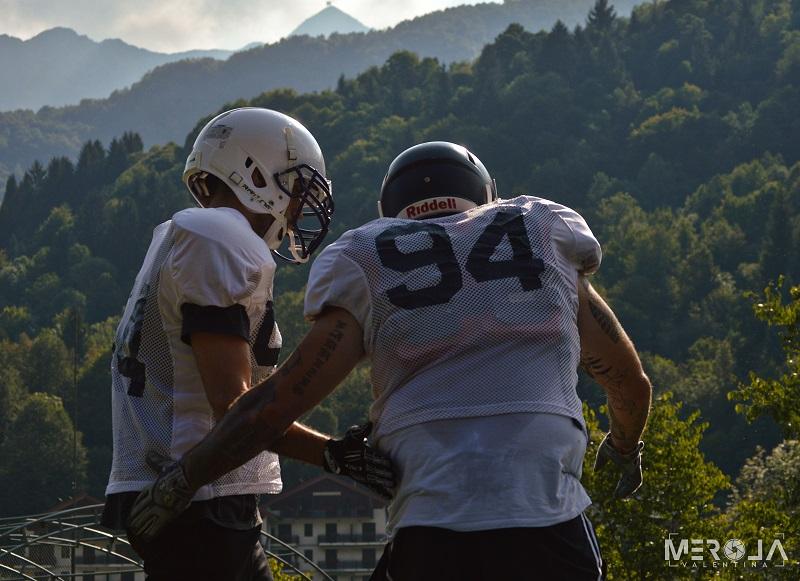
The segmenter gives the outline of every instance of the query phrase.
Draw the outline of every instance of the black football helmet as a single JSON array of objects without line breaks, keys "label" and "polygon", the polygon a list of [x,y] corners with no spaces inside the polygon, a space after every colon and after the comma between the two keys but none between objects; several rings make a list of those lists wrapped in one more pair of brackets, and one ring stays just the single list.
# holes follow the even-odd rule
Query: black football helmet
[{"label": "black football helmet", "polygon": [[381,217],[424,219],[461,212],[497,200],[496,184],[481,161],[465,147],[449,142],[436,141],[419,144],[405,150],[391,163],[382,184],[379,203],[379,213]]}]

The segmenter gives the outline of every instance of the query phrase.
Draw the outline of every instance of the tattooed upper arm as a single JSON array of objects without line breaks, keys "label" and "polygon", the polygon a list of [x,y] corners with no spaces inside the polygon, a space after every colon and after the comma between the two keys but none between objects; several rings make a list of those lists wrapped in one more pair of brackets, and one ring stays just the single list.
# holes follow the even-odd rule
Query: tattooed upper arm
[{"label": "tattooed upper arm", "polygon": [[597,297],[590,295],[588,298],[588,304],[591,314],[606,334],[614,343],[618,343],[620,339],[620,325],[613,313],[607,305],[597,300]]},{"label": "tattooed upper arm", "polygon": [[593,288],[585,278],[581,276],[579,290],[578,327],[581,343],[581,365],[590,376],[608,390],[619,389],[626,380],[641,374],[641,365],[633,346],[612,310]]},{"label": "tattooed upper arm", "polygon": [[594,380],[604,388],[608,396],[608,411],[611,421],[611,432],[617,443],[622,442],[629,446],[635,445],[644,427],[649,410],[651,388],[633,345],[611,309],[586,280],[582,278],[579,293],[578,325],[581,342],[581,366]]},{"label": "tattooed upper arm", "polygon": [[587,322],[587,316],[588,314],[597,326],[614,344],[618,344],[622,336],[624,336],[624,331],[614,313],[608,305],[593,288],[586,277],[579,277],[579,326],[583,327],[582,331],[585,332],[591,330],[589,325],[580,325]]}]

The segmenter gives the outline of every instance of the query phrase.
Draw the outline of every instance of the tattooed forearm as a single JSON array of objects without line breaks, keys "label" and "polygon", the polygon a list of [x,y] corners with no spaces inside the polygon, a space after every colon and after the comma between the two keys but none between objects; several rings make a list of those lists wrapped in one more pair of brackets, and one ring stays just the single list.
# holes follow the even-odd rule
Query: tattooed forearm
[{"label": "tattooed forearm", "polygon": [[628,374],[626,370],[618,370],[604,362],[602,358],[591,355],[587,355],[582,358],[581,364],[585,371],[596,381],[609,391],[617,390],[622,386],[626,379]]},{"label": "tattooed forearm", "polygon": [[607,391],[608,401],[608,412],[612,436],[616,444],[620,444],[627,448],[633,448],[641,435],[649,413],[649,394],[643,400],[635,386],[634,375],[626,369],[617,369],[597,355],[584,354],[581,363],[585,371]]},{"label": "tattooed forearm", "polygon": [[317,335],[309,334],[301,345],[273,376],[239,397],[210,434],[194,448],[187,453],[183,460],[187,478],[193,486],[203,486],[246,462],[264,450],[272,448],[299,415],[319,401],[336,383],[326,386],[325,382],[330,380],[329,370],[336,367],[337,358],[327,365],[342,342],[348,329],[348,323],[344,318],[331,317]]},{"label": "tattooed forearm", "polygon": [[608,411],[611,427],[612,443],[624,449],[633,448],[643,432],[648,416],[652,389],[634,347],[611,309],[585,278],[581,278],[578,288],[579,304],[577,321],[581,342],[581,366],[608,394]]},{"label": "tattooed forearm", "polygon": [[278,376],[282,378],[287,376],[295,369],[302,364],[302,353],[296,350],[292,354],[287,361],[282,364],[278,372]]},{"label": "tattooed forearm", "polygon": [[610,430],[615,440],[628,443],[629,439],[624,428],[622,423],[616,415],[613,408],[610,404],[608,407],[608,412],[610,423]]},{"label": "tattooed forearm", "polygon": [[277,383],[274,377],[241,395],[211,433],[184,457],[184,466],[187,478],[192,485],[201,486],[216,479],[251,459],[266,448],[272,442],[281,437],[282,433],[270,426],[258,421],[258,413],[276,400]]},{"label": "tattooed forearm", "polygon": [[[205,484],[241,465],[272,445],[283,436],[283,432],[261,420],[260,413],[277,399],[276,392],[278,382],[290,381],[301,371],[303,357],[299,350],[294,352],[274,376],[241,396],[209,435],[184,458],[187,477],[193,485]],[[331,348],[335,348],[337,339],[343,335],[337,325],[317,352],[312,364],[297,382],[293,383],[290,391],[297,396],[303,396],[305,387],[315,378],[325,361],[329,360]]]},{"label": "tattooed forearm", "polygon": [[588,299],[588,303],[591,314],[595,320],[604,332],[615,344],[619,342],[620,338],[620,325],[611,311],[603,304],[590,295]]},{"label": "tattooed forearm", "polygon": [[210,469],[221,474],[225,474],[230,470],[245,463],[268,447],[264,442],[273,442],[282,436],[282,432],[267,426],[249,426],[231,434],[230,443],[219,450],[219,458],[211,462]]},{"label": "tattooed forearm", "polygon": [[306,388],[310,385],[314,378],[323,366],[330,358],[344,336],[343,330],[348,326],[344,320],[337,320],[333,329],[328,335],[325,341],[319,349],[311,365],[301,379],[292,385],[291,391],[298,396],[303,396]]}]

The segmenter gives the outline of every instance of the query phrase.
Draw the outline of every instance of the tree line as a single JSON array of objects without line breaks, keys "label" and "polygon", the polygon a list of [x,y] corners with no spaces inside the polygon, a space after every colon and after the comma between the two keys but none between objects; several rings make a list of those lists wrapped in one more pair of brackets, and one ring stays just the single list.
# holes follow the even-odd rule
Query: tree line
[{"label": "tree line", "polygon": [[[83,99],[79,104],[63,107],[45,106],[35,112],[24,110],[0,112],[0,189],[10,173],[22,173],[33,160],[62,155],[76,156],[84,140],[98,138],[106,141],[134,128],[149,145],[181,139],[197,119],[232,99],[252,97],[270,89],[290,87],[303,92],[334,87],[339,75],[353,76],[383,62],[395,51],[412,48],[421,55],[435,57],[445,63],[474,59],[486,43],[490,42],[514,21],[532,30],[550,28],[559,18],[571,25],[582,22],[593,0],[514,0],[509,2],[458,6],[405,21],[390,29],[350,34],[334,34],[328,37],[290,36],[277,42],[237,53],[224,62],[197,58],[172,63],[155,68],[129,87],[112,92],[106,99]],[[627,11],[639,0],[619,0],[618,7]]]},{"label": "tree line", "polygon": [[[797,539],[800,471],[798,361],[800,286],[800,130],[795,114],[800,76],[800,0],[674,0],[643,5],[623,20],[605,0],[597,0],[584,26],[531,33],[513,24],[472,63],[446,65],[404,51],[353,79],[341,79],[335,90],[306,94],[283,89],[226,105],[266,106],[297,116],[318,137],[327,158],[337,203],[333,238],[374,217],[379,186],[389,161],[407,145],[439,138],[464,143],[480,156],[497,179],[502,197],[531,192],[577,208],[584,215],[603,246],[605,259],[594,283],[609,300],[640,351],[658,396],[647,436],[645,485],[637,502],[619,504],[608,499],[611,482],[587,469],[584,479],[597,504],[600,540],[608,548],[614,579],[663,578],[663,538],[672,530],[750,541],[780,531]],[[109,467],[110,439],[108,356],[115,323],[155,225],[191,202],[179,179],[190,144],[207,119],[200,119],[184,143],[143,149],[140,137],[129,132],[106,147],[94,140],[84,145],[77,163],[61,158],[31,166],[20,180],[9,180],[0,214],[0,485],[2,514],[43,509],[70,492],[51,483],[21,489],[11,483],[38,457],[25,426],[39,421],[41,433],[68,433],[73,422],[72,368],[78,362],[78,425],[82,435],[79,474],[88,491],[101,495]],[[336,433],[363,419],[369,400],[369,368],[361,368],[308,419],[316,427]],[[276,311],[288,354],[304,331],[301,300],[308,267],[280,266],[276,278]],[[603,420],[601,391],[582,375],[579,386],[596,441]],[[72,448],[47,466],[72,477]],[[304,467],[286,466],[286,480],[291,483],[308,475]],[[668,570],[676,576],[702,576],[710,571]]]}]

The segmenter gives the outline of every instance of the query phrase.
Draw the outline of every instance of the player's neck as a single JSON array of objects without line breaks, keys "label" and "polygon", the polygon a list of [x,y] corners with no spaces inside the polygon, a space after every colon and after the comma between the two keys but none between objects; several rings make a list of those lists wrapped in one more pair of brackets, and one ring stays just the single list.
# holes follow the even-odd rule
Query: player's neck
[{"label": "player's neck", "polygon": [[272,216],[265,214],[257,214],[247,209],[232,192],[230,195],[214,195],[207,207],[212,208],[229,208],[237,211],[244,216],[254,231],[262,238],[274,220]]}]

